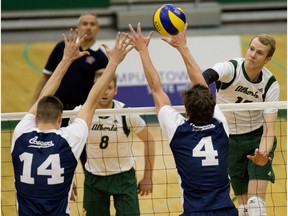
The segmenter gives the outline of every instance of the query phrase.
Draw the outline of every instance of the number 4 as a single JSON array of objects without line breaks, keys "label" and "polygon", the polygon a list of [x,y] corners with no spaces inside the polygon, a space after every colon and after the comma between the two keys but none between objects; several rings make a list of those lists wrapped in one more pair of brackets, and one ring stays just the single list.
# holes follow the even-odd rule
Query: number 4
[{"label": "number 4", "polygon": [[[219,160],[215,157],[218,156],[218,151],[216,150],[214,150],[212,140],[210,135],[209,137],[205,137],[200,140],[200,141],[193,150],[192,155],[194,157],[205,157],[202,161],[202,166],[214,166],[219,165]],[[203,148],[204,146],[204,150]]]},{"label": "number 4", "polygon": [[[64,177],[60,175],[64,173],[64,168],[60,168],[60,159],[59,154],[51,154],[37,169],[37,175],[52,176],[46,180],[48,185],[52,185],[62,183],[64,182]],[[19,156],[19,157],[22,162],[23,160],[23,175],[20,176],[20,181],[24,183],[30,184],[34,184],[34,179],[31,175],[32,164],[33,158],[33,154],[25,152]]]}]

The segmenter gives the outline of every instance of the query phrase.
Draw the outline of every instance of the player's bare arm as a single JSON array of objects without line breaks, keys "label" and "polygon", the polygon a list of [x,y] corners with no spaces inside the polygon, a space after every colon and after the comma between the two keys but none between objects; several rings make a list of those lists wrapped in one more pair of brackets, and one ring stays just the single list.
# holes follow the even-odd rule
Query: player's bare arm
[{"label": "player's bare arm", "polygon": [[188,25],[186,22],[183,31],[179,32],[178,34],[168,38],[162,38],[162,40],[166,42],[178,50],[182,57],[184,61],[190,79],[193,84],[199,83],[200,84],[207,86],[206,82],[203,76],[200,68],[191,53],[187,45],[186,32]]},{"label": "player's bare arm", "polygon": [[163,105],[171,105],[171,102],[167,94],[163,90],[160,78],[151,60],[148,48],[149,43],[151,38],[154,32],[150,32],[145,38],[142,33],[141,29],[141,25],[142,24],[138,23],[137,28],[137,32],[134,30],[131,24],[129,24],[129,27],[132,34],[132,40],[131,42],[137,51],[139,52],[146,79],[151,90],[154,100],[156,108],[157,113]]}]

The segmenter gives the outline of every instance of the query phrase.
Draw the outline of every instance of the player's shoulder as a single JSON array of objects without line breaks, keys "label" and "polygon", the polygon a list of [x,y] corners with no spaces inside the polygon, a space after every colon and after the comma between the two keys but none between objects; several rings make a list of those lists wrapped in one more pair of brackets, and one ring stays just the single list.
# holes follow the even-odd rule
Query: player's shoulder
[{"label": "player's shoulder", "polygon": [[264,67],[262,69],[262,73],[265,79],[265,76],[267,78],[271,78],[269,77],[275,76],[273,74],[268,68]]},{"label": "player's shoulder", "polygon": [[31,114],[32,113],[28,113],[26,114],[25,114],[23,118],[22,118],[16,126],[14,132],[14,133],[18,132],[21,133],[21,132],[23,133],[29,131],[34,128],[35,130],[36,126],[36,119],[35,115]]},{"label": "player's shoulder", "polygon": [[74,137],[72,136],[80,137],[79,134],[86,134],[86,133],[88,130],[88,126],[85,120],[81,118],[77,117],[73,119],[72,120],[69,125],[65,127],[61,127],[58,132],[62,135],[60,136],[66,137],[64,136],[69,136]]},{"label": "player's shoulder", "polygon": [[237,57],[235,58],[229,59],[228,62],[232,64],[235,68],[240,68],[241,70],[241,67],[240,67],[243,63],[245,60],[245,58],[241,57]]},{"label": "player's shoulder", "polygon": [[120,108],[127,107],[126,104],[120,101],[113,99],[114,107],[115,108]]},{"label": "player's shoulder", "polygon": [[158,120],[159,119],[162,121],[167,121],[171,120],[171,122],[175,122],[175,125],[179,125],[183,124],[186,120],[186,118],[173,107],[169,105],[165,105],[160,108],[160,109],[157,116],[158,116]]}]

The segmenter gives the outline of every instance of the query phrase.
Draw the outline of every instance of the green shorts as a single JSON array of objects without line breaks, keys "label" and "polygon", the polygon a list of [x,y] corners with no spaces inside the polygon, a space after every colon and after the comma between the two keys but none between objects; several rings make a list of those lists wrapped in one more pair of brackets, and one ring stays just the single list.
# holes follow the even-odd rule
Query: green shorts
[{"label": "green shorts", "polygon": [[123,215],[136,216],[140,215],[137,188],[137,182],[134,167],[131,170],[117,174],[106,176],[97,176],[85,171],[84,188],[83,211],[83,215],[90,216],[110,216],[110,197],[113,196],[114,204],[116,211],[116,215]]},{"label": "green shorts", "polygon": [[[235,195],[239,195],[244,194],[248,192],[248,186],[249,180],[255,179],[271,181],[273,184],[275,180],[274,172],[272,168],[272,161],[268,161],[268,163],[264,166],[260,166],[256,165],[245,156],[249,155],[253,155],[255,149],[259,147],[260,142],[263,131],[263,127],[249,133],[238,135],[230,135],[229,140],[229,175],[231,179],[231,184],[234,191]],[[275,136],[272,150],[269,155],[273,160],[275,150],[277,145],[277,141]]]}]

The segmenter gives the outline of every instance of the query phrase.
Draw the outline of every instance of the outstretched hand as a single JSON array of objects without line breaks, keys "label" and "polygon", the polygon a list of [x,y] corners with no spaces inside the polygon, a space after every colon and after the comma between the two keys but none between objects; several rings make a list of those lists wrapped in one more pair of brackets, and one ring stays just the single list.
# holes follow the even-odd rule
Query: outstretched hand
[{"label": "outstretched hand", "polygon": [[152,30],[148,35],[147,37],[143,36],[141,28],[141,24],[139,23],[138,22],[137,28],[137,32],[135,32],[135,31],[131,24],[129,24],[129,28],[132,34],[133,35],[131,39],[131,43],[135,48],[138,52],[144,51],[148,46],[152,37],[154,32]]},{"label": "outstretched hand", "polygon": [[102,44],[108,57],[109,61],[113,61],[117,64],[119,64],[125,57],[127,53],[131,51],[134,47],[130,44],[131,39],[127,33],[122,33],[123,36],[124,34],[124,36],[121,40],[121,33],[119,31],[116,37],[116,41],[114,46],[111,50],[107,44]]},{"label": "outstretched hand", "polygon": [[164,41],[168,43],[175,48],[178,49],[184,46],[186,46],[186,41],[187,43],[186,36],[186,32],[188,25],[186,22],[183,30],[184,31],[179,32],[178,34],[171,37],[165,38],[160,38]]},{"label": "outstretched hand", "polygon": [[78,40],[78,30],[77,28],[74,32],[73,29],[70,29],[70,32],[68,37],[68,39],[64,33],[63,36],[65,45],[64,54],[63,52],[63,57],[64,61],[66,59],[73,61],[85,55],[89,55],[91,54],[87,51],[80,51],[79,49],[81,44],[84,40],[86,36],[87,35],[85,35]]},{"label": "outstretched hand", "polygon": [[263,166],[270,160],[272,160],[268,155],[265,151],[265,153],[261,153],[257,147],[254,152],[254,156],[250,155],[247,155],[247,158],[251,160],[254,164],[261,166]]}]

